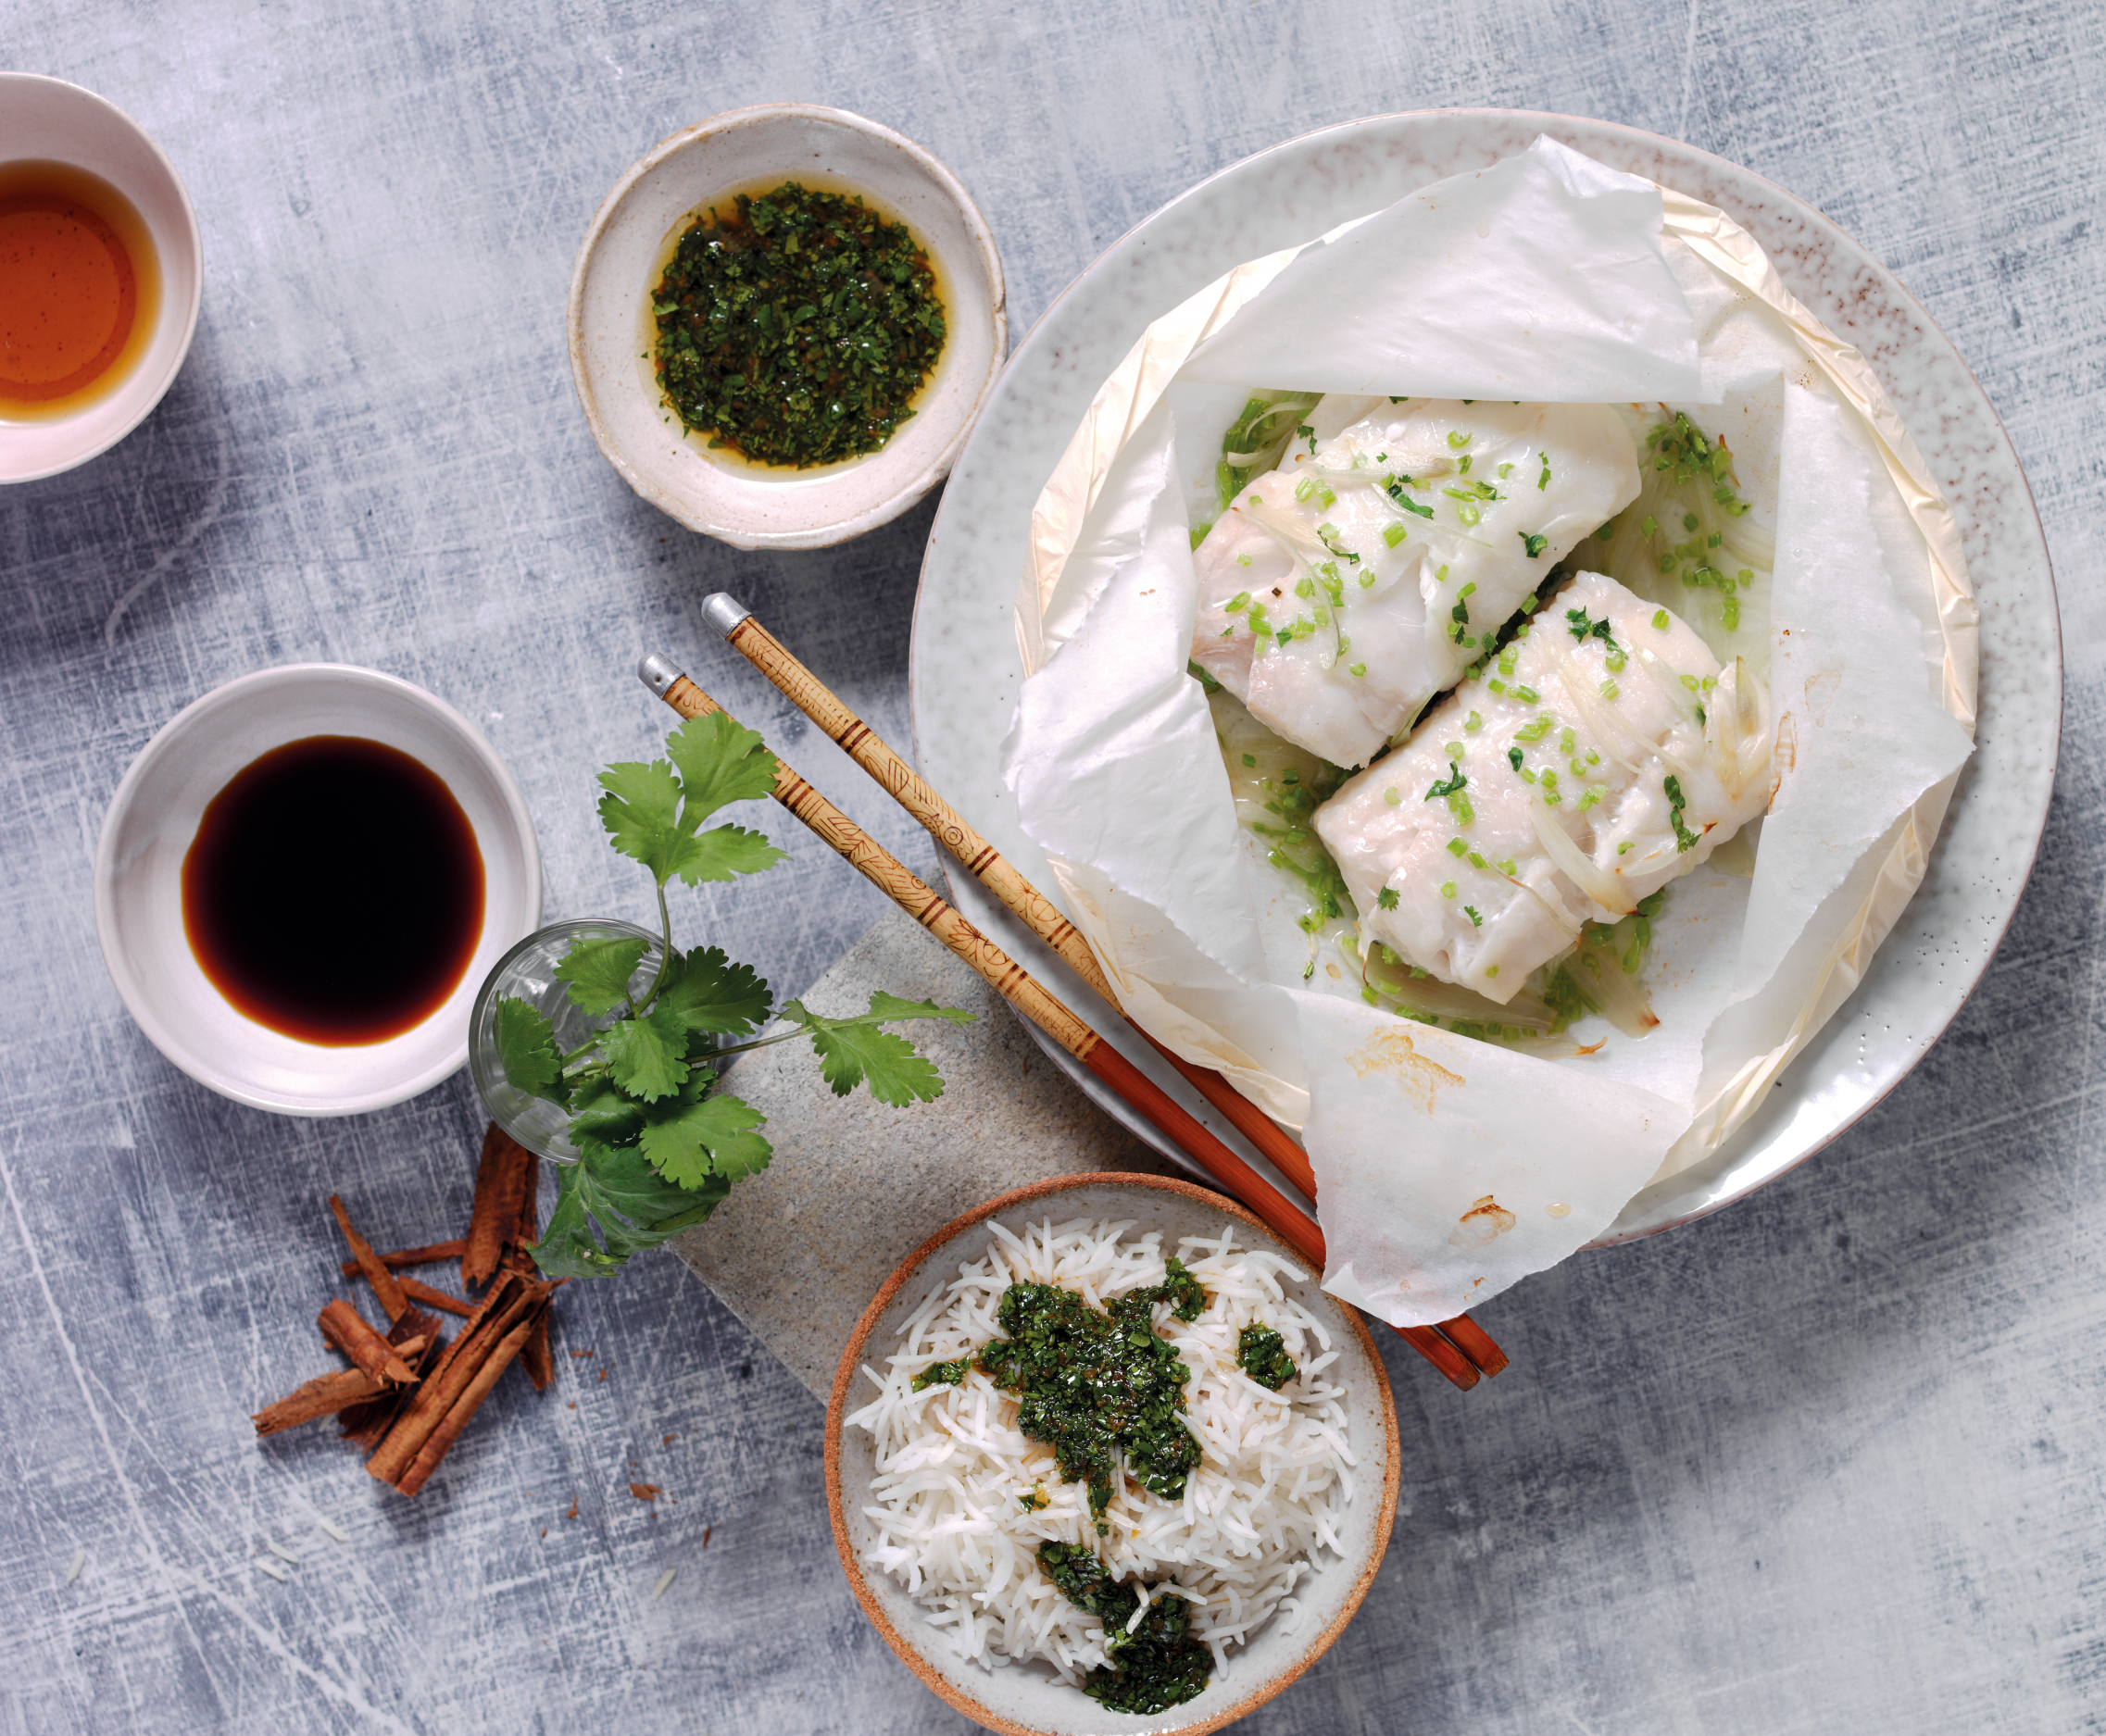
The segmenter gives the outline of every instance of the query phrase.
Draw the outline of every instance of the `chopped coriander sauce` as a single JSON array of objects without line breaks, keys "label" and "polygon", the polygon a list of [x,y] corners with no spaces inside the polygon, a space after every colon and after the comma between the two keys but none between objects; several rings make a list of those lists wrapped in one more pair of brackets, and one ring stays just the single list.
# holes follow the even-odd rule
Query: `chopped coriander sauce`
[{"label": "chopped coriander sauce", "polygon": [[961,1357],[950,1361],[934,1363],[912,1379],[909,1389],[918,1393],[932,1387],[962,1384],[968,1372],[970,1357]]},{"label": "chopped coriander sauce", "polygon": [[657,327],[656,368],[667,404],[685,427],[756,462],[806,468],[846,459],[879,449],[912,413],[909,402],[941,356],[946,335],[945,314],[926,254],[906,226],[879,218],[858,195],[810,191],[793,181],[758,197],[738,194],[729,215],[714,207],[683,232],[651,299]]},{"label": "chopped coriander sauce", "polygon": [[1297,1365],[1286,1355],[1282,1335],[1271,1327],[1254,1324],[1243,1327],[1239,1331],[1237,1361],[1244,1372],[1259,1384],[1275,1392],[1297,1374]]},{"label": "chopped coriander sauce", "polygon": [[1138,1715],[1157,1713],[1198,1696],[1210,1676],[1211,1652],[1189,1634],[1190,1606],[1186,1600],[1171,1592],[1150,1600],[1147,1614],[1131,1635],[1125,1631],[1140,1604],[1140,1594],[1131,1586],[1112,1579],[1095,1554],[1056,1542],[1047,1542],[1038,1550],[1039,1565],[1071,1603],[1103,1620],[1108,1666],[1095,1667],[1080,1685],[1083,1692],[1112,1711]]},{"label": "chopped coriander sauce", "polygon": [[1027,1437],[1052,1444],[1061,1479],[1084,1482],[1100,1536],[1115,1471],[1122,1462],[1126,1474],[1152,1492],[1171,1501],[1183,1497],[1186,1476],[1200,1462],[1200,1445],[1184,1421],[1188,1367],[1153,1328],[1154,1305],[1167,1301],[1179,1320],[1196,1319],[1206,1305],[1203,1288],[1173,1255],[1164,1283],[1127,1293],[1100,1312],[1060,1286],[1023,1282],[1009,1285],[997,1307],[997,1321],[1008,1338],[993,1340],[980,1352],[979,1365],[1001,1387],[1021,1396],[1017,1426]]}]

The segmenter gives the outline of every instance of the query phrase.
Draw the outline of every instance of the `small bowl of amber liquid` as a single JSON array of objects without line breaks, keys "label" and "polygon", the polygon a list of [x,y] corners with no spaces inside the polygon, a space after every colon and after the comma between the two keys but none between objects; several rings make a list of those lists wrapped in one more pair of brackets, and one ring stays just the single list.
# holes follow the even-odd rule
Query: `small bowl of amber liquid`
[{"label": "small bowl of amber liquid", "polygon": [[194,332],[201,300],[200,234],[192,202],[168,157],[136,122],[105,99],[67,81],[33,74],[0,73],[0,483],[32,481],[68,470],[107,450],[136,428],[160,401],[180,369]]}]

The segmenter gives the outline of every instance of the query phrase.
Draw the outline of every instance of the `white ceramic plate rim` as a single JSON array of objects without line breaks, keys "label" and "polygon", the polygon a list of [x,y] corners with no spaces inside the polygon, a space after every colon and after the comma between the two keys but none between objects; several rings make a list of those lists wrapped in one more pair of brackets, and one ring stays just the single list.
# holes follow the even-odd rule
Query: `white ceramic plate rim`
[{"label": "white ceramic plate rim", "polygon": [[[519,846],[521,880],[529,890],[528,934],[539,928],[543,899],[541,855],[532,818],[517,779],[480,731],[445,702],[404,679],[359,666],[309,663],[278,666],[233,679],[186,705],[151,737],[124,774],[112,796],[100,831],[94,869],[94,906],[98,943],[120,997],[144,1032],[168,1060],[204,1086],[246,1106],[307,1118],[361,1114],[407,1101],[460,1070],[468,1060],[469,1027],[464,1018],[459,1041],[442,1055],[402,1081],[320,1105],[271,1096],[201,1060],[153,1011],[118,939],[120,919],[116,905],[116,853],[137,793],[186,728],[263,690],[326,676],[380,689],[408,702],[464,741],[493,780]],[[522,936],[505,939],[498,950],[507,951]]]},{"label": "white ceramic plate rim", "polygon": [[[740,548],[805,549],[834,545],[888,522],[911,506],[948,475],[1005,366],[1008,331],[1005,280],[991,230],[964,185],[929,151],[892,129],[849,111],[811,104],[753,105],[707,118],[663,139],[624,173],[604,199],[576,256],[567,305],[567,339],[575,389],[602,454],[637,493],[689,528]],[[755,531],[703,521],[684,503],[642,475],[608,431],[586,360],[585,302],[591,267],[601,240],[634,187],[671,156],[701,140],[740,129],[799,119],[848,128],[899,150],[953,201],[978,252],[990,292],[993,330],[990,356],[984,376],[971,390],[969,405],[953,437],[891,496],[846,518],[795,531]]]},{"label": "white ceramic plate rim", "polygon": [[[0,479],[0,482],[29,482],[61,474],[94,459],[120,443],[140,426],[165,397],[186,360],[200,318],[204,277],[201,232],[193,201],[182,180],[162,148],[132,116],[98,94],[67,81],[33,73],[0,72],[0,89],[10,83],[44,86],[71,94],[102,110],[146,148],[167,175],[180,204],[192,263],[191,282],[179,341],[167,347],[160,375],[139,403],[135,414],[90,447],[68,454],[45,467]],[[169,274],[164,261],[164,283]]]},{"label": "white ceramic plate rim", "polygon": [[[1664,159],[1663,181],[1678,163],[1701,181],[1724,182],[1779,213],[1922,321],[1918,351],[1950,358],[1994,441],[1983,462],[1998,468],[2007,498],[2025,503],[2019,521],[2003,528],[2026,545],[1988,571],[1973,539],[1968,553],[1977,589],[2000,578],[2015,597],[1984,593],[1982,721],[1976,756],[1964,774],[1932,856],[1931,872],[1852,997],[1786,1072],[1771,1101],[1712,1157],[1640,1192],[1596,1245],[1611,1245],[1678,1225],[1729,1205],[1802,1162],[1852,1125],[1905,1076],[1958,1014],[2008,927],[2044,829],[2060,736],[2060,635],[2047,549],[2024,477],[1993,407],[1947,337],[1881,265],[1811,206],[1737,166],[1657,135],[1583,118],[1506,110],[1444,110],[1366,118],[1291,139],[1218,172],[1172,200],[1110,246],[1056,299],[1015,352],[958,464],[931,532],[917,605],[909,679],[917,761],[924,776],[962,802],[983,833],[1031,874],[1044,859],[997,810],[973,813],[972,773],[931,753],[930,711],[942,693],[990,678],[935,659],[936,612],[988,604],[1008,619],[1022,560],[1025,524],[999,527],[1013,561],[973,545],[969,562],[949,553],[952,539],[970,543],[979,527],[960,527],[981,492],[1002,492],[1026,468],[1034,495],[1109,364],[1091,371],[1074,356],[1076,318],[1117,321],[1143,250],[1165,243],[1180,220],[1289,163],[1309,167],[1308,234],[1372,207],[1365,197],[1325,208],[1320,156],[1331,149],[1454,130],[1476,139],[1547,131],[1581,149]],[[1075,1005],[1097,1008],[1078,980],[973,880],[945,862],[952,902]],[[1004,411],[1053,370],[1047,352],[1059,342],[1062,378],[1089,373],[1072,419],[1054,436],[1011,426]],[[1099,1029],[1232,1145],[1238,1136],[1108,1016]],[[1159,1133],[1034,1030],[1041,1045],[1101,1107],[1178,1162]],[[1931,882],[1942,874],[1967,923],[1923,931]],[[2011,804],[1992,842],[1977,836],[1966,820],[1985,786]],[[1779,262],[1787,284],[1847,338],[1853,334],[1822,293]],[[2049,691],[1999,694],[1998,681],[2031,658]],[[1999,730],[1999,698],[2017,699],[2031,733]],[[1913,426],[1936,473],[1943,475],[1938,429]],[[983,576],[988,597],[946,582],[955,565]],[[1012,653],[994,678],[1012,693],[1019,678]],[[2034,580],[2039,589],[2023,620],[2012,612]],[[2027,623],[2045,620],[2045,645],[2026,646]],[[1190,284],[1194,290],[1237,261],[1230,256]],[[1898,1030],[1878,1056],[1869,1057],[1874,1034]],[[1470,144],[1460,136],[1446,146],[1452,158]],[[1966,531],[1968,503],[1953,501]],[[1175,305],[1172,293],[1147,318]]]}]

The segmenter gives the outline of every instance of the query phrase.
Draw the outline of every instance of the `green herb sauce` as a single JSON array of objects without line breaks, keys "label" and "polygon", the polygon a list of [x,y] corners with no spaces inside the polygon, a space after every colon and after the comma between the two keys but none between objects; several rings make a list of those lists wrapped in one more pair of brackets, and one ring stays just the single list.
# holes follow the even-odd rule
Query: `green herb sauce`
[{"label": "green herb sauce", "polygon": [[909,1389],[918,1393],[932,1387],[962,1384],[968,1371],[970,1357],[961,1357],[950,1361],[934,1363],[912,1379]]},{"label": "green herb sauce", "polygon": [[1282,1335],[1272,1328],[1254,1324],[1243,1327],[1239,1333],[1237,1361],[1244,1372],[1260,1384],[1275,1392],[1297,1374],[1297,1366],[1286,1355]]},{"label": "green herb sauce", "polygon": [[711,212],[684,231],[652,298],[658,328],[657,369],[668,404],[685,426],[753,460],[804,468],[876,451],[912,413],[908,405],[941,354],[946,333],[944,313],[926,256],[907,227],[881,219],[854,195],[814,192],[790,181],[758,198],[739,194],[732,217]]},{"label": "green herb sauce", "polygon": [[1164,1283],[1126,1293],[1101,1313],[1059,1286],[1021,1282],[1009,1285],[998,1305],[997,1321],[1008,1338],[993,1340],[980,1352],[980,1366],[1000,1386],[1021,1396],[1017,1425],[1025,1435],[1054,1446],[1060,1478],[1085,1482],[1099,1536],[1109,1530],[1103,1519],[1119,1463],[1143,1487],[1166,1499],[1181,1499],[1187,1474],[1200,1460],[1200,1446],[1183,1420],[1188,1367],[1153,1328],[1153,1305],[1172,1303],[1175,1318],[1191,1321],[1205,1308],[1205,1294],[1197,1280],[1173,1255]]},{"label": "green herb sauce", "polygon": [[1050,1541],[1037,1551],[1040,1565],[1070,1602],[1104,1621],[1104,1644],[1110,1664],[1094,1667],[1082,1684],[1083,1692],[1110,1710],[1135,1715],[1153,1714],[1191,1700],[1203,1691],[1210,1676],[1211,1654],[1206,1646],[1189,1636],[1190,1606],[1185,1599],[1170,1592],[1151,1601],[1147,1615],[1131,1635],[1124,1630],[1141,1602],[1137,1591],[1111,1578],[1093,1553]]}]

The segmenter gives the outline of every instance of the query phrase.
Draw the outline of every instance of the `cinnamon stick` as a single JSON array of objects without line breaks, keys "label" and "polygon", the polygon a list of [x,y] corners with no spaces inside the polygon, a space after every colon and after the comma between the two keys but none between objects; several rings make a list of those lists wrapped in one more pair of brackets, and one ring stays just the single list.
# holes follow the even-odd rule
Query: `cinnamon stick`
[{"label": "cinnamon stick", "polygon": [[530,1248],[538,1241],[539,1222],[538,1198],[542,1167],[539,1155],[527,1148],[521,1163],[520,1208],[517,1230],[512,1239],[521,1248]]},{"label": "cinnamon stick", "polygon": [[470,1221],[462,1259],[462,1280],[465,1288],[482,1284],[496,1272],[504,1246],[514,1238],[520,1213],[521,1197],[527,1183],[527,1165],[535,1161],[533,1155],[492,1122],[487,1131],[480,1154]]},{"label": "cinnamon stick", "polygon": [[[291,1394],[265,1407],[251,1418],[259,1437],[333,1415],[395,1390],[355,1368],[332,1371],[307,1382]],[[429,1345],[420,1337],[400,1347],[400,1353],[422,1356]]]},{"label": "cinnamon stick", "polygon": [[399,1280],[405,1293],[411,1299],[458,1316],[472,1316],[475,1304],[411,1278],[405,1277]]},{"label": "cinnamon stick", "polygon": [[[382,1265],[393,1270],[414,1266],[437,1263],[460,1257],[465,1248],[464,1239],[455,1238],[447,1241],[407,1249],[382,1252],[378,1256]],[[358,1276],[362,1268],[356,1261],[344,1261],[339,1268],[345,1277]]]},{"label": "cinnamon stick", "polygon": [[539,1316],[521,1353],[520,1359],[536,1392],[544,1392],[554,1380],[555,1370],[548,1332],[549,1312],[544,1311]]},{"label": "cinnamon stick", "polygon": [[545,1292],[534,1302],[531,1318],[521,1318],[500,1340],[448,1409],[394,1486],[405,1496],[414,1496],[435,1469],[503,1372],[523,1347],[546,1312]]},{"label": "cinnamon stick", "polygon": [[329,1203],[354,1257],[392,1323],[400,1318],[409,1305],[401,1286],[367,1241],[354,1229],[340,1197],[332,1193],[329,1198]]},{"label": "cinnamon stick", "polygon": [[320,1313],[317,1321],[325,1339],[345,1355],[371,1379],[393,1384],[407,1384],[417,1379],[411,1368],[396,1355],[395,1348],[343,1299],[332,1299]]},{"label": "cinnamon stick", "polygon": [[502,1273],[460,1333],[418,1389],[366,1467],[381,1481],[396,1484],[461,1393],[476,1377],[498,1343],[550,1293],[547,1285],[531,1285],[511,1273]]},{"label": "cinnamon stick", "polygon": [[[382,1440],[414,1389],[405,1386],[392,1386],[371,1400],[348,1408],[339,1416],[340,1436],[370,1451]],[[387,1341],[420,1379],[437,1360],[443,1347],[437,1318],[413,1307],[390,1330]]]}]

